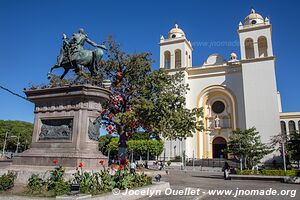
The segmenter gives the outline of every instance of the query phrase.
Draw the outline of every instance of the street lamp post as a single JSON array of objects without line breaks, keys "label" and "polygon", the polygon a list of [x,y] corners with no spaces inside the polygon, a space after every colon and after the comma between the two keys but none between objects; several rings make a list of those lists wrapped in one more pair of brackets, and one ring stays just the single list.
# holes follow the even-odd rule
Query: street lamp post
[{"label": "street lamp post", "polygon": [[8,132],[5,133],[3,148],[2,153],[2,157],[4,157],[6,145],[6,143]]},{"label": "street lamp post", "polygon": [[183,154],[183,168],[185,171],[186,163],[186,154],[185,156],[186,153],[184,149]]},{"label": "street lamp post", "polygon": [[2,151],[2,157],[4,157],[5,151],[7,140],[7,138],[15,138],[18,136],[12,135],[13,136],[8,136],[8,132],[5,133],[3,148]]},{"label": "street lamp post", "polygon": [[285,150],[285,135],[282,134],[282,142],[281,140],[282,144],[282,152],[283,160],[284,170],[286,174],[286,165]]},{"label": "street lamp post", "polygon": [[[240,159],[240,167],[241,173],[243,169],[242,168],[242,163],[243,159],[241,154]],[[239,148],[241,151],[241,143],[239,143]]]},{"label": "street lamp post", "polygon": [[17,144],[15,153],[18,153],[19,145],[20,144],[19,139],[19,135],[17,138]]},{"label": "street lamp post", "polygon": [[195,162],[194,149],[193,152],[193,159],[192,157],[193,170],[195,170]]}]

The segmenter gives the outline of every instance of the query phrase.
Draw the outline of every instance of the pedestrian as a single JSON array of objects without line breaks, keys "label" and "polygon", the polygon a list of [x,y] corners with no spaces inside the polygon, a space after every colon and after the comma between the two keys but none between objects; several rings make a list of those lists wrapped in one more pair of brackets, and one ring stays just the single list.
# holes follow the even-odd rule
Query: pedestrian
[{"label": "pedestrian", "polygon": [[163,166],[163,165],[162,161],[159,161],[158,164],[158,169],[161,170],[162,170]]},{"label": "pedestrian", "polygon": [[136,165],[134,161],[132,163],[131,161],[130,168],[130,173],[133,173],[134,174],[136,170]]},{"label": "pedestrian", "polygon": [[225,162],[223,169],[224,173],[224,180],[230,180],[229,174],[230,170],[230,166],[229,166],[228,162]]}]

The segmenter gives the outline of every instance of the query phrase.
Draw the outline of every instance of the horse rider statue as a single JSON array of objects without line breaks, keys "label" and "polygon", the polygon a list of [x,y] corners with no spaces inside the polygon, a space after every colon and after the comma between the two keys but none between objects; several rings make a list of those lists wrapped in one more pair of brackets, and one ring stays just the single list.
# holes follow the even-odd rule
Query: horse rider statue
[{"label": "horse rider statue", "polygon": [[[96,43],[89,39],[83,28],[80,28],[78,32],[72,35],[71,39],[66,38],[68,37],[63,32],[63,44],[61,48],[59,56],[57,58],[57,62],[50,70],[49,74],[51,74],[52,70],[56,68],[63,67],[65,70],[64,74],[61,76],[61,80],[65,76],[70,69],[75,69],[73,70],[77,73],[82,71],[83,67],[87,67],[90,71],[92,76],[95,74],[97,69],[96,62],[102,58],[103,54],[102,49],[107,50],[104,45],[97,45]],[[85,50],[84,47],[85,42],[97,48],[93,51],[89,50]]]}]

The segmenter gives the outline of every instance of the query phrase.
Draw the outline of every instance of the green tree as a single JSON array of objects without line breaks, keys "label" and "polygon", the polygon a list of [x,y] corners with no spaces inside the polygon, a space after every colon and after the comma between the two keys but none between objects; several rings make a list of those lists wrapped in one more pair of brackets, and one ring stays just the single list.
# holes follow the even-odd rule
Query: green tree
[{"label": "green tree", "polygon": [[281,158],[283,155],[283,145],[284,143],[285,154],[286,164],[287,166],[290,165],[291,160],[291,156],[289,151],[288,150],[287,145],[288,147],[287,142],[289,138],[288,138],[287,134],[280,133],[271,137],[271,145],[274,149],[275,150],[280,152]]},{"label": "green tree", "polygon": [[[23,151],[29,148],[29,146],[31,143],[32,134],[33,130],[33,124],[28,122],[19,121],[7,120],[0,120],[0,147],[2,150],[4,141],[5,134],[6,132],[10,133],[7,135],[11,136],[13,135],[19,137],[19,152]],[[18,139],[16,138],[9,138],[8,140],[7,138],[7,143],[6,150],[13,151],[15,151],[17,146]]]},{"label": "green tree", "polygon": [[290,166],[291,162],[297,162],[299,169],[300,159],[300,135],[298,131],[292,131],[288,134],[284,134],[280,133],[279,134],[272,137],[271,139],[271,143],[273,147],[281,153],[281,157],[283,155],[282,146],[284,143],[285,149],[286,164]]},{"label": "green tree", "polygon": [[130,139],[131,140],[146,140],[150,139],[150,135],[148,133],[144,132],[137,132],[135,133],[134,133]]},{"label": "green tree", "polygon": [[99,142],[99,151],[100,151],[105,155],[107,156],[108,154],[108,145],[111,141],[114,138],[110,135],[108,134],[106,135],[100,136],[98,140]]},{"label": "green tree", "polygon": [[202,116],[202,109],[195,108],[191,110],[185,107],[186,102],[185,95],[187,90],[189,89],[187,85],[183,83],[184,73],[177,73],[173,75],[169,75],[165,70],[159,70],[151,73],[144,81],[143,86],[140,91],[140,96],[133,98],[134,111],[139,120],[147,130],[147,128],[154,133],[160,133],[164,137],[170,140],[175,139],[181,140],[192,136],[194,131],[203,129],[202,124],[197,119],[197,117]]},{"label": "green tree", "polygon": [[[163,150],[164,144],[162,140],[158,139],[149,139],[149,135],[147,133],[143,132],[137,132],[129,139],[128,144],[128,153],[132,153],[130,152],[132,151],[142,156],[148,155],[147,154],[149,150],[149,156],[156,156],[161,154]],[[100,137],[99,138],[99,149],[103,154],[107,156],[108,155],[108,151],[110,151],[110,155],[116,155],[118,150],[118,142],[119,138],[118,137],[114,137],[108,134]]]},{"label": "green tree", "polygon": [[[164,144],[162,140],[129,140],[128,143],[128,153],[130,153],[132,151],[142,156],[145,155],[147,155],[148,150],[149,152],[149,156],[155,156],[159,155],[163,152]],[[118,151],[118,142],[119,138],[112,138],[107,146],[106,151],[110,150],[110,152],[113,156],[114,153],[116,155]]]},{"label": "green tree", "polygon": [[265,144],[262,143],[260,137],[259,132],[256,131],[256,128],[252,127],[254,128],[247,129],[245,130],[237,129],[233,131],[232,132],[229,137],[228,147],[226,151],[233,154],[237,159],[241,159],[244,160],[245,168],[249,163],[250,167],[258,163],[260,159],[261,159],[266,155],[272,152],[273,150]]},{"label": "green tree", "polygon": [[148,140],[147,146],[147,150],[149,150],[149,155],[152,156],[156,156],[160,155],[163,151],[164,147],[164,144],[162,140]]},{"label": "green tree", "polygon": [[109,150],[112,155],[116,155],[118,152],[118,144],[119,138],[115,137],[116,138],[112,138],[110,142],[107,146],[107,151]]},{"label": "green tree", "polygon": [[290,132],[287,142],[287,149],[290,155],[291,160],[298,163],[298,167],[299,169],[300,155],[300,135],[297,131],[294,131]]},{"label": "green tree", "polygon": [[162,69],[155,71],[151,71],[151,65],[153,61],[150,57],[151,53],[128,54],[122,51],[119,45],[109,37],[108,44],[108,60],[102,63],[102,68],[104,72],[104,78],[112,81],[112,95],[109,102],[103,107],[105,108],[101,115],[101,123],[105,126],[109,133],[117,133],[120,137],[118,144],[118,148],[127,148],[127,142],[129,138],[141,128],[148,134],[153,133],[159,134],[168,139],[182,139],[192,136],[195,130],[202,130],[202,125],[196,118],[202,115],[202,109],[189,109],[185,108],[185,99],[184,95],[188,87],[183,80],[183,73],[178,73],[170,75]]}]

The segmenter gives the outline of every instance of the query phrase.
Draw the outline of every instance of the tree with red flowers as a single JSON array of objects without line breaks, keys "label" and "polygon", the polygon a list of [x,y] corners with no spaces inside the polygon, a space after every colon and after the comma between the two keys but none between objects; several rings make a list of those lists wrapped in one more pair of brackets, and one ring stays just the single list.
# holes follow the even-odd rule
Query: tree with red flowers
[{"label": "tree with red flowers", "polygon": [[197,119],[202,113],[202,109],[189,109],[185,108],[185,94],[188,87],[183,81],[183,74],[181,73],[170,75],[162,69],[154,71],[150,70],[153,61],[150,57],[151,53],[128,54],[122,51],[120,45],[109,37],[108,43],[107,60],[102,62],[103,77],[110,80],[112,84],[111,88],[112,94],[109,101],[102,107],[104,108],[98,119],[105,128],[109,134],[115,133],[119,135],[119,140],[118,144],[119,154],[123,165],[126,159],[127,141],[132,135],[142,129],[147,133],[156,133],[168,139],[183,139],[192,136],[193,131],[202,129],[202,125]]}]

